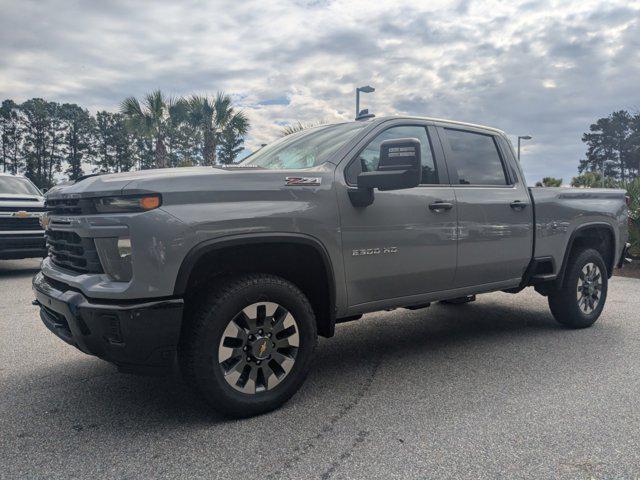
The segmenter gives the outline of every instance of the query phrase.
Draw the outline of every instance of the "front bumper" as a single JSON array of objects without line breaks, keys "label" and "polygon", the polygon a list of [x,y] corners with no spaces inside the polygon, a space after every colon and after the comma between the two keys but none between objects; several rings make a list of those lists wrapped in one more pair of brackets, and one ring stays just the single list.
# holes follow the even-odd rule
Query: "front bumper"
[{"label": "front bumper", "polygon": [[36,302],[40,307],[40,317],[47,328],[64,341],[84,352],[98,357],[115,364],[122,371],[137,373],[159,374],[168,373],[175,369],[177,362],[177,349],[180,333],[184,303],[182,299],[174,299],[115,304],[111,303],[93,303],[78,291],[69,289],[63,284],[49,280],[40,272],[33,278],[33,288],[36,298]]}]

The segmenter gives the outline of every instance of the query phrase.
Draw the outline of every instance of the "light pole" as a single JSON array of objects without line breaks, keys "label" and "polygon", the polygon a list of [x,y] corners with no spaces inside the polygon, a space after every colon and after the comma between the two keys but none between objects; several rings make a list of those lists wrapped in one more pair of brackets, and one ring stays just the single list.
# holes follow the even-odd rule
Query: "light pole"
[{"label": "light pole", "polygon": [[356,119],[358,118],[360,111],[359,105],[360,101],[360,92],[367,93],[371,93],[375,91],[375,88],[372,87],[368,85],[367,86],[357,87],[356,90]]},{"label": "light pole", "polygon": [[517,139],[517,157],[518,161],[520,161],[521,141],[522,140],[530,140],[533,138],[532,137],[528,135],[523,135],[525,136],[518,136]]}]

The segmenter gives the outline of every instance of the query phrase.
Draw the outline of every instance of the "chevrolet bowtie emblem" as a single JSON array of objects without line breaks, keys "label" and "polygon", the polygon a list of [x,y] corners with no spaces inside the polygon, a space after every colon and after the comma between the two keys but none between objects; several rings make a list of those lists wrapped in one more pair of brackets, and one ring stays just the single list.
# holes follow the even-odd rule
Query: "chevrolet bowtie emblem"
[{"label": "chevrolet bowtie emblem", "polygon": [[17,211],[13,213],[13,216],[21,218],[26,218],[30,216],[29,212],[25,211]]}]

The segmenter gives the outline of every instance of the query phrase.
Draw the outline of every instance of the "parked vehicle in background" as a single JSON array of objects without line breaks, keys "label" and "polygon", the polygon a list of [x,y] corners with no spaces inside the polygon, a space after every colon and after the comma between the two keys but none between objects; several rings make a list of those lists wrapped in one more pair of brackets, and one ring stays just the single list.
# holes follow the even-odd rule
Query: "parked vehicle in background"
[{"label": "parked vehicle in background", "polygon": [[27,178],[4,173],[0,173],[0,259],[17,259],[35,257],[43,257],[47,255],[44,236],[44,231],[40,223],[40,218],[44,211],[44,198],[42,192]]},{"label": "parked vehicle in background", "polygon": [[332,337],[336,323],[358,319],[364,313],[393,308],[420,309],[437,300],[458,304],[474,300],[476,294],[501,290],[515,294],[530,285],[547,297],[554,317],[568,328],[585,328],[596,322],[605,304],[608,278],[626,256],[628,211],[624,191],[598,189],[528,188],[510,142],[501,130],[464,123],[426,118],[386,118],[315,127],[283,138],[259,150],[237,167],[163,169],[97,176],[51,190],[47,196],[49,253],[33,283],[43,322],[53,333],[81,350],[114,363],[122,370],[161,372],[179,365],[186,378],[215,408],[234,416],[254,415],[280,406],[298,390],[311,366],[318,335]]}]

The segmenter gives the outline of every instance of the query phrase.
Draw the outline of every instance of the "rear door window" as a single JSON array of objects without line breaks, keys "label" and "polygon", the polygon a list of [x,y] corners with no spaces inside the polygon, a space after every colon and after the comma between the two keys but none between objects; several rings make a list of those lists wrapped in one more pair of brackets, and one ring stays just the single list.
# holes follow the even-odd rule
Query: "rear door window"
[{"label": "rear door window", "polygon": [[456,171],[459,185],[508,185],[507,179],[500,154],[493,136],[467,131],[445,128],[446,139],[449,149],[449,160]]}]

